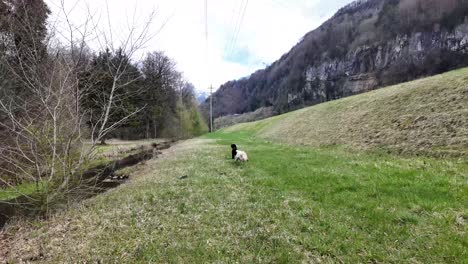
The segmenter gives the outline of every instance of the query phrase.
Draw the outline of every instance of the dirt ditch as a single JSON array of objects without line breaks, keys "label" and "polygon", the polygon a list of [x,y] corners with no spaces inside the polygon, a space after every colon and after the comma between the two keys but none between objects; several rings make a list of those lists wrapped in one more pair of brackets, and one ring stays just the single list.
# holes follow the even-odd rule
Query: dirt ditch
[{"label": "dirt ditch", "polygon": [[[110,162],[104,165],[100,165],[90,169],[83,173],[83,179],[87,181],[89,185],[96,187],[94,195],[96,195],[112,188],[115,188],[128,180],[128,175],[116,175],[116,172],[125,168],[131,167],[148,160],[155,158],[163,152],[160,151],[170,148],[175,141],[166,141],[168,142],[154,143],[149,146],[141,146],[141,147],[129,150],[128,152],[136,152],[138,153],[129,155],[121,159]],[[21,195],[20,197],[6,201],[0,201],[0,230],[11,219],[18,216],[27,216],[32,214],[34,210],[29,207],[29,198]]]}]

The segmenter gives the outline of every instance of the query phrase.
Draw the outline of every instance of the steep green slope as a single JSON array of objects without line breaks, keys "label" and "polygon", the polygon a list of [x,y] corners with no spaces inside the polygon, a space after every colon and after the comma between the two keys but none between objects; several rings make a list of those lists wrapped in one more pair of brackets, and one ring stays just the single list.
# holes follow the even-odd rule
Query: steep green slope
[{"label": "steep green slope", "polygon": [[315,146],[342,145],[359,149],[382,149],[394,152],[403,153],[437,155],[468,155],[468,68],[440,75],[394,86],[347,98],[318,105],[261,121],[237,125],[226,129],[231,132],[248,130],[263,138],[289,144]]}]

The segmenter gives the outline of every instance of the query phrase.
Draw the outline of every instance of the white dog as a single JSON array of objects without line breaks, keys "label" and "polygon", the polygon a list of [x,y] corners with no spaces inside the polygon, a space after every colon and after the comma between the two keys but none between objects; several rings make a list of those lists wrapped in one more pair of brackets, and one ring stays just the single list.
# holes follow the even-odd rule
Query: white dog
[{"label": "white dog", "polygon": [[246,152],[245,151],[237,150],[237,146],[234,144],[231,145],[232,151],[232,159],[236,160],[234,161],[239,161],[243,162],[248,161],[248,157]]},{"label": "white dog", "polygon": [[236,161],[239,161],[243,162],[248,161],[248,157],[246,152],[238,150],[236,155],[235,158]]}]

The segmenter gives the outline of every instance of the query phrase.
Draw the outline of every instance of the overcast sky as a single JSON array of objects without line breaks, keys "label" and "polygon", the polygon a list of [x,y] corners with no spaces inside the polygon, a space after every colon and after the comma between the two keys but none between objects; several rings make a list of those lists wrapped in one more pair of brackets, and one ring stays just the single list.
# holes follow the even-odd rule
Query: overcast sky
[{"label": "overcast sky", "polygon": [[[186,79],[194,84],[198,90],[207,90],[211,83],[216,88],[227,81],[247,76],[256,70],[262,68],[278,59],[303,37],[308,32],[314,29],[335,13],[339,8],[353,1],[350,0],[208,0],[208,63],[206,63],[205,18],[204,0],[108,0],[111,25],[115,34],[125,32],[125,28],[135,13],[139,22],[143,23],[153,9],[157,12],[151,30],[156,33],[164,23],[164,28],[146,45],[144,52],[157,51],[163,51],[176,61],[179,70],[183,72]],[[106,0],[80,0],[86,2],[101,24],[107,24]],[[83,4],[74,7],[75,0],[64,0],[67,10],[71,10],[70,18],[74,24],[78,25],[84,18],[87,12]],[[49,5],[53,13],[51,21],[63,21],[63,16],[57,7],[61,0],[45,0]],[[237,39],[235,36],[237,21],[242,21]]]}]

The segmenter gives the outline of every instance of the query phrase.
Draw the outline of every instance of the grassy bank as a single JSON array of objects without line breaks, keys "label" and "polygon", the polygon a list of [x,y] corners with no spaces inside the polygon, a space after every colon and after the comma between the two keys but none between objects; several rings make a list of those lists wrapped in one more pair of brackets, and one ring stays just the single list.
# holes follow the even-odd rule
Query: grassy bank
[{"label": "grassy bank", "polygon": [[[43,262],[90,261],[140,263],[152,262],[187,263],[216,262],[299,263],[303,261],[318,262],[384,262],[461,263],[468,258],[466,251],[466,209],[468,164],[461,159],[402,158],[383,154],[353,153],[338,147],[320,148],[294,147],[266,142],[252,136],[251,132],[220,132],[201,139],[189,140],[165,152],[163,158],[140,165],[133,171],[132,182],[93,199],[48,221],[36,223],[20,230],[13,226],[6,230],[12,247],[9,259],[44,256]],[[251,160],[243,165],[231,162],[229,145],[233,141],[249,152]]]},{"label": "grassy bank", "polygon": [[[151,144],[164,142],[166,139],[156,139],[152,140],[127,141],[117,140],[108,140],[107,145],[99,145],[95,147],[95,151],[93,157],[93,159],[88,162],[85,167],[92,168],[100,165],[104,165],[115,160],[121,159],[132,154],[136,154],[143,148],[147,147],[147,148],[151,147]],[[29,196],[41,191],[47,183],[43,182],[37,183],[26,182],[15,186],[0,186],[0,202],[17,198],[24,195]]]},{"label": "grassy bank", "polygon": [[351,149],[372,150],[378,149],[398,154],[419,154],[435,156],[468,156],[468,68],[439,75],[382,89],[318,105],[257,122],[238,125],[227,129],[227,131],[254,131],[257,136],[273,141],[296,145],[319,146],[342,145],[347,146]]}]

